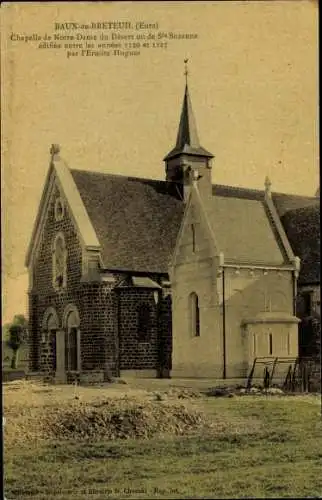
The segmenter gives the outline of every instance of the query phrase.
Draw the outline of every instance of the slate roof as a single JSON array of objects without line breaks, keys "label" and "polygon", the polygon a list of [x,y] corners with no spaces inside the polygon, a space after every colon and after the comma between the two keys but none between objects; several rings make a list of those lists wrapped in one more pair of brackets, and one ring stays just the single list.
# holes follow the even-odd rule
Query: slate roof
[{"label": "slate roof", "polygon": [[308,206],[289,211],[283,215],[282,222],[288,235],[288,238],[295,254],[301,257],[301,268],[299,278],[299,284],[304,285],[320,283],[320,206],[317,204],[312,206]]},{"label": "slate roof", "polygon": [[[167,274],[170,260],[174,250],[184,211],[184,205],[178,195],[176,184],[172,182],[146,179],[78,170],[70,170],[102,247],[102,255],[104,264],[108,269],[117,270]],[[213,218],[214,229],[220,238],[219,242],[227,259],[257,263],[276,265],[283,263],[283,255],[272,231],[268,227],[269,223],[263,205],[264,191],[213,184],[214,210],[221,215]],[[285,194],[273,193],[272,197],[280,217],[294,209],[306,207],[319,207],[319,202],[316,198]],[[303,248],[298,249],[290,242],[295,254],[302,258]]]},{"label": "slate roof", "polygon": [[[314,197],[272,192],[272,198],[275,206],[280,217],[290,210],[294,210],[300,208],[314,206],[319,206],[319,199]],[[253,200],[264,200],[264,190],[259,190],[237,187],[222,185],[213,185],[213,195],[224,196]]]},{"label": "slate roof", "polygon": [[273,231],[263,201],[252,200],[230,197],[214,196],[212,202],[212,209],[210,215],[210,222],[212,226],[217,243],[224,256],[227,263],[253,264],[282,265],[287,262],[286,256]]},{"label": "slate roof", "polygon": [[149,180],[84,171],[71,170],[71,172],[102,247],[103,261],[107,268],[117,270],[147,271],[151,273],[168,273],[168,266],[171,254],[175,246],[176,238],[179,231],[184,209],[182,201],[174,195],[173,189],[176,187],[164,181]]}]

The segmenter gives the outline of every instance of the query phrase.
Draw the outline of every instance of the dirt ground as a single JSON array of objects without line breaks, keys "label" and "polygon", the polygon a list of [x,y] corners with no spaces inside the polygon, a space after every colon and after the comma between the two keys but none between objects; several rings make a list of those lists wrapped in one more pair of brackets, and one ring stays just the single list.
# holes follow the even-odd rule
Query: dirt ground
[{"label": "dirt ground", "polygon": [[128,438],[145,437],[160,433],[176,435],[198,431],[202,428],[216,428],[216,432],[221,430],[222,424],[218,422],[210,423],[207,414],[207,397],[204,391],[219,384],[209,380],[196,380],[121,379],[111,383],[88,386],[66,385],[52,385],[30,380],[20,380],[4,383],[4,415],[6,419],[5,434],[5,446],[23,445],[23,446],[48,439],[77,439],[101,434],[112,439],[120,437]]},{"label": "dirt ground", "polygon": [[59,404],[59,402],[68,402],[73,401],[77,398],[85,402],[94,402],[106,398],[122,398],[126,396],[133,398],[137,398],[148,400],[154,397],[156,392],[161,393],[171,392],[173,393],[198,393],[206,389],[217,385],[230,385],[239,381],[220,381],[220,384],[214,379],[151,379],[125,378],[120,381],[115,383],[109,383],[85,386],[65,385],[67,384],[57,385],[43,384],[37,381],[18,380],[9,382],[3,384],[4,390],[4,407],[9,409],[12,406],[46,406]]}]

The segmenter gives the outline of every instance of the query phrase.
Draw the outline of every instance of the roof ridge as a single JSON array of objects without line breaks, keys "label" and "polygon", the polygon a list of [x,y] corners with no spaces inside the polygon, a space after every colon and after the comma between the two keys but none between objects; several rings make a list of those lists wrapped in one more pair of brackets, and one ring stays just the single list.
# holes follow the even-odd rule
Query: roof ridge
[{"label": "roof ridge", "polygon": [[[216,187],[231,188],[235,190],[246,191],[260,194],[264,194],[266,189],[251,188],[239,186],[234,186],[226,184],[218,184],[214,183],[213,182],[212,187]],[[318,199],[314,196],[310,195],[304,195],[292,193],[288,193],[275,191],[272,191],[272,195],[277,195],[290,196],[300,198],[308,198],[313,200]]]},{"label": "roof ridge", "polygon": [[240,186],[233,186],[226,184],[212,183],[212,186],[227,187],[234,187],[236,189],[244,189],[256,191],[261,191],[260,189],[254,188],[247,188]]},{"label": "roof ridge", "polygon": [[[150,181],[154,182],[163,183],[171,183],[175,184],[176,182],[174,181],[135,176],[130,176],[123,174],[118,174],[93,170],[85,170],[73,168],[70,168],[71,172],[79,172],[89,174],[93,174],[117,178],[121,178],[120,177],[132,180]],[[256,188],[251,188],[226,184],[222,184],[212,183],[212,187],[226,188],[240,191],[244,191],[252,193],[264,194],[265,190]],[[314,196],[296,194],[273,191],[272,195],[290,196],[298,198],[303,198],[315,200],[318,199]]]},{"label": "roof ridge", "polygon": [[118,174],[106,172],[103,172],[95,170],[96,171],[90,170],[86,170],[71,168],[71,172],[79,172],[89,174],[93,174],[100,175],[108,177],[114,177],[118,178],[122,177],[123,178],[137,180],[148,181],[169,183],[170,181],[163,180],[159,179],[156,179],[145,177],[130,176],[123,174]]}]

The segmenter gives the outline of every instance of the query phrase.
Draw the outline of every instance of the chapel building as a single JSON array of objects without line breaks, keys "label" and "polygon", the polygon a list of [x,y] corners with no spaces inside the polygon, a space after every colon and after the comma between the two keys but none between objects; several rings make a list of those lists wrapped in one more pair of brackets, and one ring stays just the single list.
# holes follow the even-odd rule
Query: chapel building
[{"label": "chapel building", "polygon": [[85,171],[70,168],[62,157],[58,146],[52,145],[50,165],[26,258],[29,275],[29,327],[30,371],[51,376],[56,382],[87,381],[102,381],[116,376],[245,378],[257,356],[297,357],[299,352],[297,305],[300,284],[305,282],[300,260],[308,261],[307,273],[313,256],[319,273],[319,253],[297,245],[297,226],[288,215],[299,209],[303,213],[320,211],[318,198],[272,193],[270,181],[266,178],[264,191],[212,184],[213,154],[203,147],[199,139],[188,88],[186,84],[175,147],[165,157],[165,181],[108,174],[103,172]]}]

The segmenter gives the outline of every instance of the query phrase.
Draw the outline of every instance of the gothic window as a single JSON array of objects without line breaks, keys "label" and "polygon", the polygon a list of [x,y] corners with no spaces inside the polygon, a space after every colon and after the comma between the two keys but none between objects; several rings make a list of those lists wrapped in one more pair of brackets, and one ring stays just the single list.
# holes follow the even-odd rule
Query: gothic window
[{"label": "gothic window", "polygon": [[64,205],[62,199],[59,197],[58,197],[55,202],[55,219],[56,221],[60,221],[63,219],[64,215]]},{"label": "gothic window", "polygon": [[190,304],[189,310],[190,308],[190,318],[191,332],[192,336],[197,337],[201,336],[200,335],[200,316],[199,303],[199,299],[197,294],[193,292],[192,294],[191,292],[189,299]]},{"label": "gothic window", "polygon": [[66,287],[67,277],[67,253],[64,236],[60,232],[56,237],[54,241],[53,250],[53,286],[55,290],[60,290]]},{"label": "gothic window", "polygon": [[138,341],[141,342],[149,342],[150,340],[151,326],[151,307],[147,304],[141,304],[138,308]]},{"label": "gothic window", "polygon": [[42,342],[49,346],[50,357],[49,359],[52,370],[56,371],[57,367],[56,352],[56,334],[59,328],[59,322],[57,314],[55,308],[49,307],[45,312],[43,317],[42,324]]},{"label": "gothic window", "polygon": [[66,336],[65,353],[65,357],[66,371],[77,371],[78,369],[78,328],[72,326],[67,332]]},{"label": "gothic window", "polygon": [[79,317],[77,311],[68,306],[67,315],[64,321],[66,330],[65,331],[65,367],[66,371],[76,371],[80,369],[80,340]]},{"label": "gothic window", "polygon": [[50,346],[52,357],[52,363],[53,371],[55,371],[56,373],[57,367],[57,362],[56,343],[56,336],[57,330],[54,330],[54,329],[50,331]]}]

